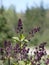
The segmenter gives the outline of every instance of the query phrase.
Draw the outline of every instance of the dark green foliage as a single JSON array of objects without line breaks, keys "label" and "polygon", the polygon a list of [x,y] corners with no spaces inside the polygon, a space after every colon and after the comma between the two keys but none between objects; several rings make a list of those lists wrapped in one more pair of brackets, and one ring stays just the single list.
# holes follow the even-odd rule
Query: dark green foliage
[{"label": "dark green foliage", "polygon": [[4,40],[7,39],[11,39],[12,35],[13,35],[12,32],[8,26],[6,17],[4,15],[4,11],[5,11],[3,7],[3,5],[0,9],[0,46],[2,46]]},{"label": "dark green foliage", "polygon": [[[15,35],[16,34],[17,22],[18,21],[18,18],[21,18],[23,22],[24,28],[25,30],[24,31],[27,32],[27,33],[24,34],[27,35],[28,32],[31,29],[35,27],[39,27],[40,26],[42,28],[40,29],[40,34],[35,35],[35,39],[36,39],[36,36],[38,40],[37,44],[42,41],[45,41],[46,40],[47,42],[49,42],[49,9],[46,9],[44,8],[44,4],[42,0],[40,4],[40,7],[37,7],[35,8],[35,7],[32,7],[30,8],[28,7],[26,9],[25,13],[22,12],[21,13],[17,13],[14,6],[13,5],[8,8],[8,10],[5,9],[4,8],[3,6],[0,8],[0,37],[1,38],[0,41],[3,39],[11,38],[12,35],[14,34]],[[32,39],[32,44],[33,44],[33,39]],[[12,33],[11,33],[11,30],[12,30]],[[36,44],[35,42],[34,44]],[[12,34],[12,33],[14,33]],[[7,35],[9,35],[7,36]],[[45,38],[45,37],[47,37]],[[10,30],[10,31],[9,30]]]}]

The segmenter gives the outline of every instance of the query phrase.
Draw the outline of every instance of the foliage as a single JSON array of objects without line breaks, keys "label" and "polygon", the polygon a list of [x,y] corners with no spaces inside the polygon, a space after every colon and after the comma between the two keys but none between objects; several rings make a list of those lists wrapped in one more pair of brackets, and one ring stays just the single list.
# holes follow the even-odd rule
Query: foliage
[{"label": "foliage", "polygon": [[[49,15],[48,17],[49,10],[45,9],[43,5],[43,3],[42,1],[40,7],[39,7],[34,8],[36,7],[29,8],[28,6],[25,12],[26,13],[24,13],[19,14],[19,17],[17,12],[16,12],[14,7],[11,7],[7,10],[4,9],[4,7],[1,7],[0,10],[0,64],[3,65],[48,65],[49,64],[49,60],[48,56],[44,47],[46,44],[47,43],[42,41],[48,41],[49,43],[49,29],[48,31],[49,27]],[[30,50],[30,48],[26,47],[31,44],[35,46],[36,45],[37,47],[35,48],[34,55],[29,56],[28,54]],[[23,21],[23,23],[20,18],[19,21],[18,18],[21,16],[23,17],[21,17]],[[17,25],[17,21],[18,19],[18,26]],[[40,33],[37,33],[38,31]],[[42,44],[39,43],[42,42],[44,43],[40,43]],[[38,46],[39,45],[37,44],[41,44],[40,45]],[[33,34],[35,34],[36,32],[36,35]],[[23,26],[24,24],[24,28]],[[30,33],[29,31],[30,29]],[[14,33],[14,37],[13,35]],[[12,41],[11,39],[12,37]],[[30,44],[28,44],[29,42]]]},{"label": "foliage", "polygon": [[[18,37],[12,37],[12,40],[15,42],[12,42],[16,44],[14,45],[12,45],[11,41],[5,41],[3,47],[0,47],[0,52],[1,58],[0,59],[4,61],[2,62],[6,62],[6,59],[8,63],[7,64],[9,65],[14,64],[15,65],[15,63],[15,61],[18,65],[24,65],[22,64],[26,65],[24,64],[30,64],[29,61],[30,61],[28,53],[29,53],[29,48],[27,48],[27,43],[29,42],[29,38],[32,38],[30,37],[34,36],[34,34],[38,32],[40,29],[41,28],[37,27],[33,29],[29,32],[29,36],[27,37],[24,35],[23,30],[23,24],[20,18],[18,21],[18,25],[16,31],[18,35]],[[12,61],[11,63],[11,58],[14,59],[15,59],[13,64],[13,62]],[[30,39],[30,40],[31,40],[32,39]]]},{"label": "foliage", "polygon": [[13,35],[12,31],[9,27],[7,23],[7,20],[4,14],[5,11],[3,7],[1,7],[0,10],[0,46],[3,46],[3,41],[6,39],[11,39]]},{"label": "foliage", "polygon": [[[1,9],[3,10],[4,9],[4,12],[3,12],[4,13],[4,16],[3,17],[5,18],[7,23],[5,27],[6,28],[6,30],[9,30],[10,29],[10,32],[7,33],[7,35],[5,33],[2,35],[2,32],[0,37],[1,39],[0,40],[2,40],[2,37],[5,39],[7,35],[10,35],[12,36],[16,34],[17,22],[20,17],[23,21],[24,28],[25,30],[24,30],[26,33],[24,34],[29,35],[27,34],[29,32],[30,29],[34,28],[34,27],[39,27],[40,26],[42,28],[40,29],[40,33],[39,34],[38,33],[35,35],[34,39],[37,39],[37,42],[34,41],[34,44],[33,41],[31,43],[33,43],[32,45],[38,45],[39,43],[41,43],[42,40],[44,42],[46,40],[47,41],[47,44],[49,42],[49,37],[48,36],[49,35],[49,32],[48,31],[49,31],[49,15],[48,15],[49,14],[49,9],[46,9],[44,8],[44,3],[42,2],[40,3],[40,7],[37,7],[35,8],[35,7],[32,7],[30,8],[28,7],[26,8],[26,11],[23,13],[23,12],[18,13],[15,9],[15,7],[12,5],[7,10],[6,9],[4,9],[4,7],[3,8],[2,7],[0,8],[0,15],[2,13]],[[47,35],[44,35],[45,33],[48,33]],[[5,34],[5,36],[3,36]],[[31,44],[29,45],[30,46]],[[13,32],[11,33],[11,32]],[[48,30],[48,31],[47,31]],[[13,33],[13,34],[12,33]],[[1,37],[2,36],[2,37]],[[46,37],[46,38],[45,38]],[[32,39],[33,40],[33,39]],[[49,44],[48,45],[49,45]]]}]

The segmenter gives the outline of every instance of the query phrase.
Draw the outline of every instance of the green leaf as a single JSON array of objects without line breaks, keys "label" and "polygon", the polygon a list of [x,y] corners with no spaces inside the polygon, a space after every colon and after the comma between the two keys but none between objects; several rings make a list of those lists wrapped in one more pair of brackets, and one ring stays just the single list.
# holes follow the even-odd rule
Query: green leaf
[{"label": "green leaf", "polygon": [[42,63],[39,65],[45,65],[44,61],[43,60],[39,61]]},{"label": "green leaf", "polygon": [[26,38],[25,37],[22,33],[20,36],[21,41],[22,41]]},{"label": "green leaf", "polygon": [[29,42],[26,38],[24,41],[24,42],[28,43]]},{"label": "green leaf", "polygon": [[19,65],[25,65],[25,62],[23,61],[19,61]]},{"label": "green leaf", "polygon": [[15,63],[13,63],[13,65],[18,65]]},{"label": "green leaf", "polygon": [[13,40],[19,41],[19,38],[17,37],[13,37],[12,36]]},{"label": "green leaf", "polygon": [[3,65],[3,61],[0,60],[0,65]]},{"label": "green leaf", "polygon": [[31,65],[31,62],[28,64],[26,65]]}]

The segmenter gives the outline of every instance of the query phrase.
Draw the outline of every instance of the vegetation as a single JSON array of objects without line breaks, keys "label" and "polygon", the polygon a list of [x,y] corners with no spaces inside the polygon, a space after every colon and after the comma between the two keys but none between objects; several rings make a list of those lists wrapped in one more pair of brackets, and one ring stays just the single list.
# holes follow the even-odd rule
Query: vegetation
[{"label": "vegetation", "polygon": [[[37,27],[33,29],[30,31],[28,36],[26,37],[23,32],[23,25],[21,19],[19,19],[17,29],[16,28],[18,36],[14,37],[12,37],[12,42],[11,44],[11,41],[5,41],[2,48],[1,46],[0,49],[0,60],[2,61],[2,65],[48,65],[49,64],[49,60],[48,56],[44,47],[46,44],[46,42],[41,43],[39,46],[39,47],[34,48],[37,50],[34,51],[34,55],[31,54],[30,56],[28,55],[30,48],[27,48],[27,43],[30,42],[31,39],[29,39],[35,35],[35,33],[36,33],[40,31],[40,27]],[[13,43],[14,43],[14,45],[12,44]]]},{"label": "vegetation", "polygon": [[4,40],[11,39],[12,35],[13,35],[12,32],[7,23],[7,20],[4,14],[4,10],[5,11],[3,7],[3,5],[1,9],[0,7],[0,46],[4,46],[2,45],[4,41]]},{"label": "vegetation", "polygon": [[[33,39],[32,39],[31,44],[29,45],[30,46],[30,45],[34,45],[35,46],[35,45],[39,45],[39,43],[44,42],[44,41],[47,41],[47,43],[49,42],[49,9],[45,9],[43,5],[44,5],[43,2],[41,2],[40,7],[37,7],[35,8],[35,7],[31,7],[31,8],[27,7],[27,9],[26,9],[25,13],[18,13],[15,11],[15,7],[14,6],[10,6],[9,9],[7,10],[3,7],[0,8],[0,28],[2,28],[2,26],[1,26],[2,24],[5,25],[3,27],[4,29],[0,32],[0,43],[2,42],[3,43],[3,40],[4,40],[8,38],[9,39],[10,36],[10,40],[13,35],[15,36],[16,33],[17,22],[20,17],[22,19],[24,27],[25,30],[24,30],[26,32],[25,34],[27,35],[28,32],[29,32],[30,29],[34,28],[34,27],[40,27],[41,28],[40,33],[38,33],[35,35],[35,37],[33,37]],[[1,17],[3,21],[3,17],[5,20],[1,23]],[[6,28],[7,32],[4,31],[5,28]],[[6,20],[6,23],[4,21]],[[49,44],[47,44],[47,47]],[[7,36],[7,35],[9,35]],[[0,29],[1,30],[1,29]],[[3,32],[2,31],[3,31]],[[2,32],[2,33],[1,32]]]},{"label": "vegetation", "polygon": [[[40,7],[35,7],[37,8],[33,7],[30,8],[28,6],[27,8],[25,12],[26,13],[18,13],[15,11],[15,7],[14,6],[10,6],[8,10],[5,9],[3,5],[0,9],[0,65],[49,65],[49,56],[47,54],[45,47],[46,44],[48,48],[49,44],[48,44],[49,42],[49,9],[45,9],[43,5],[43,2],[41,2]],[[36,47],[34,53],[34,55],[30,54],[32,55],[29,55],[30,47],[31,45],[31,47],[35,46]],[[22,22],[21,20],[22,18]]]}]

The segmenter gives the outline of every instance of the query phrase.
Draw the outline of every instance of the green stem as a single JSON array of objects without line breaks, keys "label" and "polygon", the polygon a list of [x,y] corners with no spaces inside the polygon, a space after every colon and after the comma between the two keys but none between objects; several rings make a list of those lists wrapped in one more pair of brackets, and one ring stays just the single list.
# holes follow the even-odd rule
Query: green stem
[{"label": "green stem", "polygon": [[8,58],[8,65],[12,65],[10,63],[10,58]]}]

